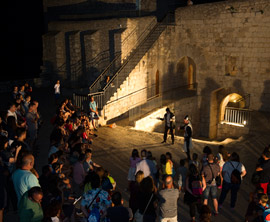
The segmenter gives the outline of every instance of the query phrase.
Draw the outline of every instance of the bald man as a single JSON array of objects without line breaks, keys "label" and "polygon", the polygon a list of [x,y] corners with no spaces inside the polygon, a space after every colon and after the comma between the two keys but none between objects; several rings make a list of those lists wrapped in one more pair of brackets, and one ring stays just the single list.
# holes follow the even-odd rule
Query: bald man
[{"label": "bald man", "polygon": [[18,204],[23,194],[27,191],[33,187],[37,186],[40,187],[40,185],[37,178],[30,170],[33,168],[34,164],[34,157],[32,154],[28,154],[24,156],[22,160],[21,168],[16,170],[12,175],[12,178],[14,186],[15,191],[18,199]]},{"label": "bald man", "polygon": [[173,179],[171,176],[167,176],[165,179],[165,189],[161,190],[159,193],[159,197],[160,217],[160,221],[163,222],[177,222],[177,201],[179,197],[179,193],[178,189],[175,189],[173,185]]}]

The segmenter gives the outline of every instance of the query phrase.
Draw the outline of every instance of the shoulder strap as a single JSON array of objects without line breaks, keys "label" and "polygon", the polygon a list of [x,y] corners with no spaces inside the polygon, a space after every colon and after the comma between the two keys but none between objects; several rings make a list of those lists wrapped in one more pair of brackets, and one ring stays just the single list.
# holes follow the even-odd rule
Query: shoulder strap
[{"label": "shoulder strap", "polygon": [[153,195],[153,193],[152,193],[150,198],[144,211],[143,214],[144,215],[152,199]]},{"label": "shoulder strap", "polygon": [[91,205],[92,205],[94,201],[97,197],[101,191],[101,188],[97,193],[94,198],[88,206],[87,209],[89,209]]},{"label": "shoulder strap", "polygon": [[[229,162],[232,166],[235,170],[236,169],[230,160]],[[238,165],[239,165],[239,164],[238,163]]]},{"label": "shoulder strap", "polygon": [[208,164],[208,165],[211,171],[212,175],[212,182],[214,178],[214,175],[211,167],[209,163]]}]

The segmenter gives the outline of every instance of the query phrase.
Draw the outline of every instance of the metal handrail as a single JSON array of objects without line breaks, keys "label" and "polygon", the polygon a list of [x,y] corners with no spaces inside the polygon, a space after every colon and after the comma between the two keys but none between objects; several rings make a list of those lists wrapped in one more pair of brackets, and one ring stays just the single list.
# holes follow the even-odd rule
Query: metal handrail
[{"label": "metal handrail", "polygon": [[[139,51],[139,46],[143,44],[147,39],[148,35],[149,37],[155,29],[159,24],[156,24],[155,26],[142,41],[138,46],[136,46],[134,51],[131,50],[132,52],[128,58],[128,60],[127,58],[119,69],[115,74],[105,86],[103,89],[103,91],[107,91],[106,90],[113,80],[118,76],[120,72],[130,60],[135,54],[137,51],[138,49]],[[140,39],[142,35],[138,38]]]},{"label": "metal handrail", "polygon": [[[114,58],[114,59],[106,68],[99,76],[89,88],[89,89],[91,93],[91,90],[101,79],[114,64],[117,59],[121,58],[122,55],[120,53],[120,55]],[[152,27],[153,23],[157,21],[156,20],[155,17],[151,22],[141,34],[138,39],[139,40],[140,40],[142,36],[149,28],[150,27]],[[138,27],[136,26],[130,34],[123,40],[123,44],[134,34]],[[137,45],[139,45],[138,40],[137,43],[132,48],[129,52],[128,50],[127,56],[123,58],[128,58],[131,54],[132,51],[137,48]],[[123,67],[124,64],[126,64],[126,60],[123,65],[119,68]],[[112,80],[110,80],[107,85],[110,83],[111,83]],[[106,87],[105,85],[104,89]]]}]

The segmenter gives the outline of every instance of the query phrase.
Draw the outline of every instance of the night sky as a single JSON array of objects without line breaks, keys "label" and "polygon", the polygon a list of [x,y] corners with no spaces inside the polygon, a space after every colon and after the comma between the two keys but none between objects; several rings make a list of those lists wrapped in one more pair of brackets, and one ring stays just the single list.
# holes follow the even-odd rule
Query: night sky
[{"label": "night sky", "polygon": [[4,65],[6,68],[5,75],[1,75],[1,81],[6,80],[22,79],[29,78],[38,77],[40,73],[40,67],[42,64],[42,37],[41,37],[44,32],[43,11],[42,0],[29,0],[25,1],[19,0],[8,1],[8,6],[7,15],[5,20],[8,24],[8,33],[4,35],[4,44],[3,48],[6,49],[1,53],[6,53],[3,56],[8,58],[6,63]]}]

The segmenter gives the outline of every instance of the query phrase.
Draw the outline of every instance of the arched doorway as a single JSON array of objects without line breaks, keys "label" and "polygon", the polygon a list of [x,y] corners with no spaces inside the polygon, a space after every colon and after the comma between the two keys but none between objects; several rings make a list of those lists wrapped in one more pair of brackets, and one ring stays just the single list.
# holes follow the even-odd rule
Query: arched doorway
[{"label": "arched doorway", "polygon": [[249,118],[249,112],[245,107],[246,103],[245,98],[240,95],[236,93],[232,93],[228,95],[221,101],[220,108],[219,122],[222,123],[234,125],[239,126],[244,126],[248,124]]},{"label": "arched doorway", "polygon": [[194,61],[194,60],[187,56],[185,56],[181,58],[177,64],[177,73],[180,79],[181,83],[180,85],[182,86],[187,85],[188,90],[189,89],[193,89],[195,88],[196,78],[196,65]]}]

